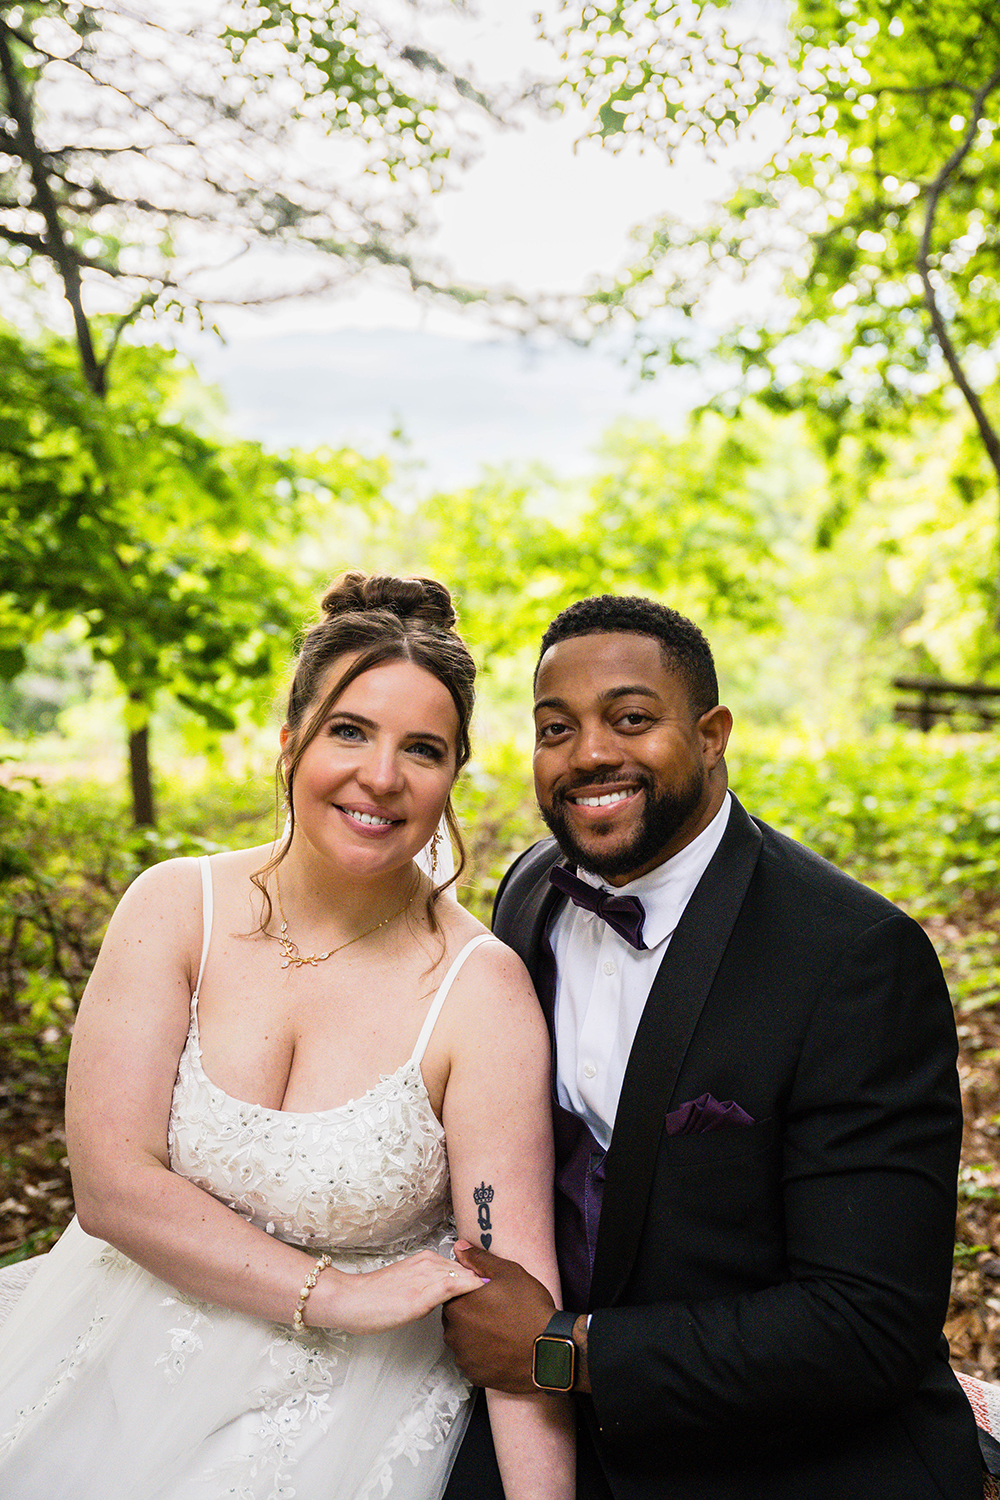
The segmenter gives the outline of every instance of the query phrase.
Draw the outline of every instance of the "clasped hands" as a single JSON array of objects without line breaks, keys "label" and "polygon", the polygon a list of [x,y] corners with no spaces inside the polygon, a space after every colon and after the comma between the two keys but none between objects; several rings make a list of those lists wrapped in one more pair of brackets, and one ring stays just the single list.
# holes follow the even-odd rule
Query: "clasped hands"
[{"label": "clasped hands", "polygon": [[[461,1240],[455,1245],[455,1256],[460,1264],[489,1283],[443,1304],[444,1338],[462,1371],[474,1385],[515,1394],[537,1393],[531,1374],[534,1339],[543,1332],[556,1307],[549,1290],[515,1261],[506,1260]],[[585,1344],[578,1343],[577,1376],[573,1390],[588,1391]]]}]

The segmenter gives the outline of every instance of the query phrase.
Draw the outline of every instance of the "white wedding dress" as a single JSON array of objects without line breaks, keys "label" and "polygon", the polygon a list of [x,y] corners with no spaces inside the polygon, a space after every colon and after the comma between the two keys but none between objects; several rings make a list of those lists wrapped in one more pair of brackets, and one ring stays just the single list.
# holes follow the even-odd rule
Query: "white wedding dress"
[{"label": "white wedding dress", "polygon": [[[89,1237],[75,1220],[32,1277],[0,1331],[0,1495],[5,1500],[376,1500],[439,1500],[468,1414],[468,1388],[443,1346],[440,1312],[385,1334],[358,1336],[273,1324],[184,1296],[102,1241]],[[173,1096],[169,1130],[170,1166],[264,1230],[318,1255],[327,1251],[342,1270],[364,1273],[426,1247],[449,1253],[453,1238],[444,1132],[430,1105],[419,1062],[457,970],[476,946],[491,940],[485,933],[463,947],[438,990],[410,1059],[360,1097],[335,1109],[301,1114],[240,1102],[212,1083],[201,1066],[196,990]],[[205,909],[200,985],[211,934],[211,878],[207,859],[201,862]]]}]

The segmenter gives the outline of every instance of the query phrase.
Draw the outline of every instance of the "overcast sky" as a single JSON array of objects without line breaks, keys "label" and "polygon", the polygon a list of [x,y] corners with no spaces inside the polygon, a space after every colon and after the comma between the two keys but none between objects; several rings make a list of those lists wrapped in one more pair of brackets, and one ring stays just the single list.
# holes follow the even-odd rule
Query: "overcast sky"
[{"label": "overcast sky", "polygon": [[[473,479],[481,463],[541,459],[564,472],[585,469],[602,429],[620,416],[638,416],[676,427],[691,396],[690,379],[639,386],[614,352],[603,347],[588,352],[535,339],[530,349],[503,345],[503,335],[479,315],[426,304],[394,286],[391,278],[375,274],[359,279],[338,296],[288,301],[265,311],[219,310],[227,348],[199,346],[198,360],[207,375],[224,386],[238,429],[277,445],[348,441],[368,449],[384,447],[383,435],[401,424],[428,484],[453,484]],[[478,161],[432,204],[426,250],[459,278],[477,284],[511,284],[526,292],[576,292],[630,261],[630,230],[667,209],[682,216],[695,215],[718,179],[703,158],[693,152],[671,168],[656,150],[612,152],[585,138],[581,112],[543,116],[526,108],[509,129],[484,125]],[[445,54],[489,85],[527,74],[549,76],[559,65],[551,48],[535,39],[534,5],[515,0],[479,0],[476,17],[434,23]],[[383,337],[365,344],[358,334],[381,329]]]}]

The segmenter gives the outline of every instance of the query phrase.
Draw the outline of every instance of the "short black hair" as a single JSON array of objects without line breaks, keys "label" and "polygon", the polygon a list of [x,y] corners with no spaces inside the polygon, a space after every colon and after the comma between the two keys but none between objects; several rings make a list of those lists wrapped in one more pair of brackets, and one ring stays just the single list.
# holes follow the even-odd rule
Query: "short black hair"
[{"label": "short black hair", "polygon": [[702,631],[689,619],[667,606],[641,596],[619,596],[606,594],[577,601],[554,618],[543,635],[535,671],[536,681],[542,657],[551,646],[568,638],[598,633],[636,633],[658,640],[666,667],[684,679],[692,709],[698,717],[717,705],[719,700],[717,676],[710,646]]}]

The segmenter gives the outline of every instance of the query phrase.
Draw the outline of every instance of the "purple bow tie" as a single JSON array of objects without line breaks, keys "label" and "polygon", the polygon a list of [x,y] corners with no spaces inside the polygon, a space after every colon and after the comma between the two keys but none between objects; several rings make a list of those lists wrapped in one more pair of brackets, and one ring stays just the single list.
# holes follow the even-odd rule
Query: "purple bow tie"
[{"label": "purple bow tie", "polygon": [[617,895],[604,888],[594,887],[561,865],[554,865],[549,872],[549,881],[568,896],[575,904],[598,915],[615,931],[639,951],[647,949],[642,937],[645,912],[640,899],[631,895]]}]

